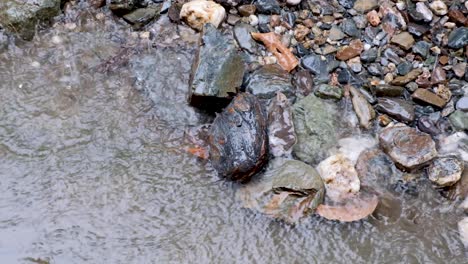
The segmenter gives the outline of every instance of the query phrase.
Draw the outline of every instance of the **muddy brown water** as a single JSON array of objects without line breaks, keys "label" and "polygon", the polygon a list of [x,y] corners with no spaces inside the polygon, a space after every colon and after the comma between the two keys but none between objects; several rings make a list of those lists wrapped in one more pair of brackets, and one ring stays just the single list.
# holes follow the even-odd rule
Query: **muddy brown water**
[{"label": "muddy brown water", "polygon": [[0,263],[32,263],[41,259],[53,263],[467,263],[467,257],[459,237],[456,224],[462,216],[454,203],[445,199],[424,180],[419,181],[418,196],[404,192],[395,193],[387,200],[384,212],[359,222],[344,224],[324,220],[313,216],[292,227],[245,209],[235,198],[236,185],[219,179],[210,167],[184,151],[184,132],[188,127],[208,122],[210,118],[186,105],[187,82],[196,36],[188,30],[168,24],[165,18],[150,29],[159,34],[155,47],[141,39],[119,21],[104,21],[95,19],[95,14],[88,14],[86,19],[76,21],[78,28],[71,30],[59,23],[54,28],[41,32],[33,42],[11,44],[8,49],[0,52]]}]

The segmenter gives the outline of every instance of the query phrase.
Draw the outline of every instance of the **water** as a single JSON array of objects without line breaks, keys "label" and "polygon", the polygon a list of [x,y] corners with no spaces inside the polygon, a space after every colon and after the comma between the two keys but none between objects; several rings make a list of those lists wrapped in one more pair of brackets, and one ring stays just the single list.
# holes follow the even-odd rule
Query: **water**
[{"label": "water", "polygon": [[[467,259],[456,226],[462,215],[454,202],[445,199],[424,180],[420,181],[418,197],[404,192],[391,194],[382,202],[384,210],[364,222],[341,224],[311,217],[295,227],[289,226],[242,208],[235,198],[236,185],[218,179],[209,165],[200,161],[185,152],[184,131],[189,127],[209,121],[210,117],[187,106],[185,99],[189,69],[196,37],[191,31],[169,25],[165,19],[151,29],[159,34],[155,47],[131,32],[122,22],[109,18],[98,20],[93,12],[86,11],[77,16],[67,16],[53,28],[43,32],[32,42],[12,45],[0,55],[0,263],[31,263],[41,261],[55,263],[378,263],[466,263]],[[77,23],[77,29],[67,29],[67,23]]]}]

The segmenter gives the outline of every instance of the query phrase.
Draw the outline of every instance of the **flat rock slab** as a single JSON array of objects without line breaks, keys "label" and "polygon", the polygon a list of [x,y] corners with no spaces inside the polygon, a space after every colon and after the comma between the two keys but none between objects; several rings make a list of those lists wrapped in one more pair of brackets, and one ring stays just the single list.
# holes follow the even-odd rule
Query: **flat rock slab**
[{"label": "flat rock slab", "polygon": [[25,0],[21,1],[9,0],[2,0],[0,3],[0,26],[26,40],[31,40],[34,36],[37,23],[41,21],[45,21],[49,20],[60,13],[60,0]]},{"label": "flat rock slab", "polygon": [[238,51],[233,39],[223,34],[212,25],[208,23],[204,27],[199,50],[193,63],[190,84],[190,91],[189,100],[191,105],[208,110],[218,111],[227,105],[237,93],[242,83],[245,70],[245,66],[243,58]]},{"label": "flat rock slab", "polygon": [[434,159],[437,155],[437,151],[435,147],[435,143],[432,139],[430,135],[420,132],[414,128],[402,124],[398,124],[391,127],[386,128],[379,134],[379,142],[385,153],[390,156],[395,163],[399,166],[409,170],[416,169]]},{"label": "flat rock slab", "polygon": [[379,111],[387,114],[393,117],[399,121],[406,122],[411,122],[414,120],[415,116],[414,106],[410,103],[402,99],[394,98],[379,98],[378,103],[375,108]]},{"label": "flat rock slab", "polygon": [[428,104],[441,108],[443,108],[446,104],[448,102],[436,94],[429,91],[429,90],[421,88],[418,88],[412,95],[413,100],[421,101]]},{"label": "flat rock slab", "polygon": [[248,184],[241,187],[237,193],[237,197],[241,200],[245,207],[258,211],[271,217],[276,218],[291,223],[297,222],[304,217],[313,213],[316,207],[323,202],[325,190],[322,180],[314,168],[300,161],[280,158],[276,158],[270,162],[265,172],[254,179]]},{"label": "flat rock slab", "polygon": [[209,153],[212,165],[221,177],[242,182],[248,181],[257,172],[262,169],[267,160],[268,154],[267,119],[259,101],[255,96],[247,93],[242,93],[235,97],[233,101],[227,106],[225,110],[216,117],[211,127],[208,143],[210,147]]},{"label": "flat rock slab", "polygon": [[295,96],[295,89],[292,83],[292,76],[286,71],[276,64],[269,64],[261,67],[254,72],[253,72],[248,81],[246,87],[246,91],[255,95],[260,99],[271,99],[275,97],[278,91],[279,92],[283,93],[286,97],[291,98]]}]

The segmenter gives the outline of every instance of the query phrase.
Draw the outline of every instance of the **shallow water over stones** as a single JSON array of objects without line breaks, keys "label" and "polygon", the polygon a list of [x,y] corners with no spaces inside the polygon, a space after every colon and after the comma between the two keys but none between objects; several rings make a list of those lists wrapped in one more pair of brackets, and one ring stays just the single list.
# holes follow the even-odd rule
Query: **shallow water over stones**
[{"label": "shallow water over stones", "polygon": [[289,263],[293,260],[300,262],[339,263],[385,262],[390,263],[464,263],[466,256],[456,227],[461,215],[453,202],[442,197],[423,176],[415,193],[403,188],[388,190],[374,215],[364,221],[342,224],[312,216],[292,227],[247,210],[235,198],[237,184],[220,181],[211,167],[184,151],[185,128],[210,122],[212,118],[188,106],[186,98],[193,45],[182,41],[191,38],[190,32],[166,25],[159,46],[152,47],[120,26],[118,22],[99,22],[92,13],[79,32],[65,31],[60,27],[39,34],[33,42],[13,45],[0,53],[0,158],[0,260],[4,263],[29,263],[34,259],[48,260],[52,263],[140,263],[154,262],[167,263]]}]

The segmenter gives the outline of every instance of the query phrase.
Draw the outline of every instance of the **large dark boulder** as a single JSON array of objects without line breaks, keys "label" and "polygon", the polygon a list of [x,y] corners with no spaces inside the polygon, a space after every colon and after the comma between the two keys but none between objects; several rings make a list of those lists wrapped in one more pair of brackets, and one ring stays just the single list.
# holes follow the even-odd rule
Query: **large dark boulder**
[{"label": "large dark boulder", "polygon": [[189,100],[191,105],[208,110],[219,111],[228,104],[237,93],[242,83],[245,70],[245,66],[243,58],[234,43],[233,39],[223,34],[208,22],[204,27],[201,40],[200,46],[192,66],[192,72],[190,82],[190,91]]},{"label": "large dark boulder", "polygon": [[260,170],[267,161],[268,153],[267,122],[266,116],[258,99],[253,95],[246,93],[242,93],[235,97],[225,110],[216,117],[210,130],[209,142],[210,150],[209,152],[212,165],[221,177],[244,182],[249,180],[253,175]]},{"label": "large dark boulder", "polygon": [[30,40],[34,37],[36,29],[36,25],[40,22],[48,21],[60,12],[60,4],[61,0],[24,0],[20,1],[16,0],[2,0],[0,3],[0,27],[2,27],[8,31],[16,34],[20,37],[26,40]]}]

